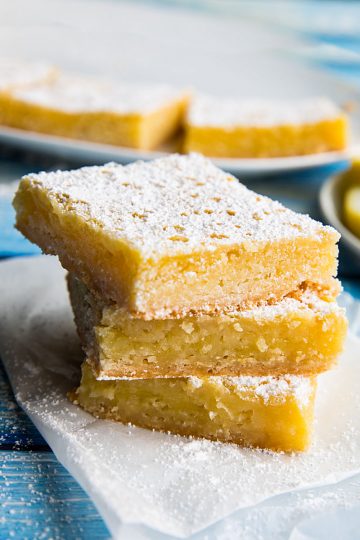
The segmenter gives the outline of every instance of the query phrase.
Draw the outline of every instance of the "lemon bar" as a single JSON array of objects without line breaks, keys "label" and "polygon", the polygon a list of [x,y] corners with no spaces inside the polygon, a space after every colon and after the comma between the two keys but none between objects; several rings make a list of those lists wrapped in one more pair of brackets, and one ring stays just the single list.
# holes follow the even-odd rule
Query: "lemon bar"
[{"label": "lemon bar", "polygon": [[62,75],[50,83],[40,83],[30,88],[21,88],[13,90],[3,104],[3,123],[16,128],[71,138],[143,149],[152,149],[173,135],[178,129],[183,118],[188,99],[188,93],[163,85],[144,86],[125,84],[112,84],[91,79],[71,77]]},{"label": "lemon bar", "polygon": [[305,450],[309,445],[311,436],[316,382],[315,378],[288,376],[280,377],[217,377],[137,380],[133,381],[97,381],[89,365],[84,361],[80,386],[70,397],[77,404],[96,417],[134,424],[141,427],[184,435],[235,443],[244,446],[257,447],[288,452]]},{"label": "lemon bar", "polygon": [[93,367],[98,379],[115,378],[141,378],[222,375],[277,375],[286,374],[309,375],[321,372],[331,368],[342,348],[347,326],[344,310],[332,300],[321,299],[319,293],[311,290],[299,291],[275,304],[256,307],[251,310],[239,311],[233,310],[221,313],[188,316],[182,319],[165,319],[146,321],[134,318],[125,310],[113,303],[107,304],[90,292],[80,280],[70,274],[67,280],[77,328],[87,356],[93,360]]},{"label": "lemon bar", "polygon": [[185,152],[199,152],[210,157],[249,158],[284,157],[343,150],[346,146],[348,126],[346,115],[333,103],[325,98],[318,98],[288,102],[278,101],[222,99],[198,95],[193,101],[189,109],[186,123]]},{"label": "lemon bar", "polygon": [[74,273],[101,296],[113,300],[138,317],[149,319],[173,316],[181,317],[190,312],[214,310],[236,305],[242,308],[261,301],[278,300],[305,282],[312,282],[331,289],[337,271],[338,233],[330,227],[326,227],[306,216],[295,213],[279,203],[250,191],[232,176],[222,171],[201,155],[181,156],[176,154],[149,162],[138,162],[125,166],[112,163],[99,167],[87,167],[78,170],[31,174],[23,178],[14,200],[17,216],[16,227],[29,239],[40,246],[44,252],[58,255],[63,266]]}]

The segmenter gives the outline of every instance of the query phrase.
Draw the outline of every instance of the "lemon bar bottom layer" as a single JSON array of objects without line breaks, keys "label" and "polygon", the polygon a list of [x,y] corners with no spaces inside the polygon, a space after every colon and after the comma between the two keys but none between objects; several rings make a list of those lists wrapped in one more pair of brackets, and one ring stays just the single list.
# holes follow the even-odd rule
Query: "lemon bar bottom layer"
[{"label": "lemon bar bottom layer", "polygon": [[105,304],[88,290],[84,284],[72,275],[68,275],[68,286],[76,323],[86,354],[94,360],[94,370],[99,378],[141,378],[222,375],[273,375],[286,374],[309,375],[324,371],[332,367],[342,347],[346,332],[347,323],[344,311],[335,302],[321,299],[320,293],[313,290],[301,290],[275,304],[256,307],[251,310],[193,316],[177,319],[156,320],[146,321],[131,317],[128,312],[114,304]]},{"label": "lemon bar bottom layer", "polygon": [[128,381],[96,381],[91,368],[85,361],[82,368],[82,377],[80,386],[70,397],[77,404],[96,417],[134,424],[141,427],[184,435],[235,443],[244,446],[257,447],[287,452],[304,450],[309,446],[311,436],[316,382],[314,378],[287,376],[282,378],[268,377],[255,378],[251,377],[227,378],[222,377],[163,379]]}]

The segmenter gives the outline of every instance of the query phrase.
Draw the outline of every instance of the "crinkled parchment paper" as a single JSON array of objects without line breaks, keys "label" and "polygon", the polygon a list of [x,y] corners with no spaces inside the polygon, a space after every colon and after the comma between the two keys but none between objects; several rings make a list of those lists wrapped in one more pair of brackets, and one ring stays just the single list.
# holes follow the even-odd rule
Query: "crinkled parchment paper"
[{"label": "crinkled parchment paper", "polygon": [[[0,263],[0,351],[17,400],[36,425],[59,459],[90,495],[115,538],[134,539],[181,537],[228,539],[290,538],[297,540],[313,537],[314,527],[329,526],[329,519],[321,519],[328,511],[332,520],[340,519],[339,509],[346,515],[345,522],[349,527],[360,498],[360,397],[360,341],[350,336],[338,369],[320,377],[314,442],[309,452],[302,455],[281,455],[202,440],[192,440],[95,419],[67,401],[66,392],[77,384],[82,356],[75,331],[65,286],[64,273],[56,259],[49,257],[33,257]],[[358,304],[350,304],[353,319],[358,313]]]}]

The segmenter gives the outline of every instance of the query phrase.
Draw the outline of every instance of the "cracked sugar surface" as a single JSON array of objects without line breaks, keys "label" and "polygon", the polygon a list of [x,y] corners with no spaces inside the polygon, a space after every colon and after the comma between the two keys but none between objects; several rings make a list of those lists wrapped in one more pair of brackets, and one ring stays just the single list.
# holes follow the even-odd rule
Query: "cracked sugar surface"
[{"label": "cracked sugar surface", "polygon": [[279,203],[250,191],[235,178],[214,166],[211,161],[198,155],[182,156],[176,154],[149,162],[138,162],[125,166],[112,163],[99,167],[86,167],[78,170],[33,174],[23,178],[32,188],[41,190],[60,207],[62,212],[75,214],[81,219],[100,229],[106,234],[127,244],[140,251],[144,258],[157,258],[166,255],[187,254],[195,251],[214,250],[222,246],[245,244],[250,251],[255,243],[314,238],[321,242],[327,235],[335,242],[340,237],[332,227],[325,227],[308,216],[295,213]]}]

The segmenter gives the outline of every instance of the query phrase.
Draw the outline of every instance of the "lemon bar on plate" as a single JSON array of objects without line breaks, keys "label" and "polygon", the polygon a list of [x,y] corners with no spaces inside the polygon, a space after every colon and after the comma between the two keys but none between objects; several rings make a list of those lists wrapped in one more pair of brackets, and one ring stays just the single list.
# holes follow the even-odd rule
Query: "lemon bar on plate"
[{"label": "lemon bar on plate", "polygon": [[106,303],[88,290],[84,284],[73,275],[68,275],[68,285],[77,328],[87,356],[91,361],[98,379],[117,378],[156,378],[219,375],[268,375],[291,374],[309,375],[319,373],[332,367],[342,347],[347,326],[344,310],[332,299],[323,299],[318,291],[300,290],[274,304],[260,306],[244,311],[231,310],[221,313],[191,315],[181,319],[176,318],[145,321],[133,317],[125,310],[113,303]]},{"label": "lemon bar on plate", "polygon": [[328,99],[322,98],[288,101],[275,101],[240,99],[225,99],[198,95],[192,102],[188,112],[184,148],[185,152],[199,152],[207,156],[227,158],[265,158],[293,156],[343,150],[347,144],[348,121],[344,112]]},{"label": "lemon bar on plate", "polygon": [[148,150],[154,148],[173,135],[178,129],[183,119],[188,100],[188,93],[163,85],[134,85],[122,83],[109,83],[91,79],[61,75],[49,83],[41,83],[30,88],[14,89],[8,96],[7,102],[3,104],[3,123],[12,127],[60,136]]},{"label": "lemon bar on plate", "polygon": [[98,167],[88,167],[72,171],[62,171],[27,175],[22,180],[14,200],[17,216],[16,226],[27,238],[36,243],[47,253],[58,255],[63,266],[74,273],[101,296],[115,301],[134,315],[145,319],[181,317],[190,312],[210,311],[236,305],[241,308],[271,299],[278,300],[306,281],[332,289],[336,272],[339,234],[333,229],[288,209],[276,202],[250,191],[233,177],[217,168],[208,160],[198,155],[182,156],[176,154],[149,162],[138,162],[125,166],[113,163]]},{"label": "lemon bar on plate", "polygon": [[250,446],[288,452],[305,450],[309,445],[311,436],[316,383],[315,378],[289,376],[279,377],[211,377],[199,378],[195,377],[171,379],[154,379],[130,381],[97,381],[88,363],[84,362],[82,369],[82,378],[79,388],[69,396],[74,402],[96,417],[132,424],[145,428],[169,432],[181,435],[199,437]]}]

